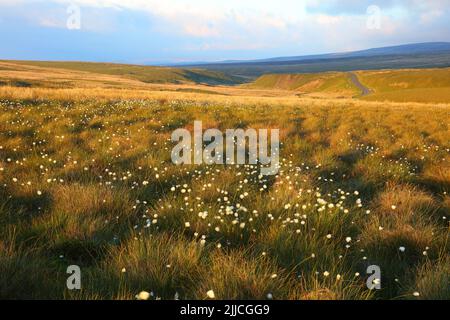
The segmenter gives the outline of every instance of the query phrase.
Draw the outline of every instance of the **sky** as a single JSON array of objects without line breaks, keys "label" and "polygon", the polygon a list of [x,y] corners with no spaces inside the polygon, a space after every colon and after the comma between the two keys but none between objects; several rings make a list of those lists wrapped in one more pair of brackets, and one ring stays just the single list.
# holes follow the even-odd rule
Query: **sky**
[{"label": "sky", "polygon": [[0,59],[101,61],[146,64],[181,63],[187,62],[255,59],[264,58],[350,51],[385,46],[421,42],[450,41],[450,0],[348,0],[342,1],[330,0],[94,0],[0,0]]}]

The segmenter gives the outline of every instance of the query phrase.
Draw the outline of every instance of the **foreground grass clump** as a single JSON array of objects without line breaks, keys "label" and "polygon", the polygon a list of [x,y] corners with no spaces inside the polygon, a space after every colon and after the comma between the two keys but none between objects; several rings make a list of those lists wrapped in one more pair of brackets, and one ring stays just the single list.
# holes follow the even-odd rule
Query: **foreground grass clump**
[{"label": "foreground grass clump", "polygon": [[[315,299],[430,298],[449,299],[448,284],[450,185],[449,107],[445,105],[389,104],[357,102],[353,100],[313,100],[239,99],[217,96],[181,94],[170,100],[162,92],[160,97],[151,98],[89,99],[78,96],[36,96],[30,99],[11,98],[0,100],[0,298],[134,299],[139,292],[148,291],[152,299],[207,299],[210,291],[219,299]],[[193,120],[202,120],[204,128],[279,128],[281,140],[280,170],[277,176],[261,177],[257,166],[175,166],[170,159],[172,130],[181,127],[192,129]],[[73,292],[66,289],[66,268],[74,263],[82,269],[82,290]],[[382,290],[373,292],[366,288],[367,265],[379,265],[382,272]]]}]

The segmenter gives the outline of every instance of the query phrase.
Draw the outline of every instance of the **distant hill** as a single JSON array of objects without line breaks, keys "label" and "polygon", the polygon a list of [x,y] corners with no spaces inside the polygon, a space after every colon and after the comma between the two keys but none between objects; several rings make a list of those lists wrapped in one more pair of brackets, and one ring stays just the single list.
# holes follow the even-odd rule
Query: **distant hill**
[{"label": "distant hill", "polygon": [[446,42],[433,42],[429,43],[421,43],[369,49],[360,51],[303,56],[279,57],[267,59],[246,61],[233,61],[194,65],[198,67],[209,70],[220,71],[231,76],[253,79],[263,74],[278,73],[313,73],[331,71],[344,71],[365,70],[388,69],[423,68],[450,67],[450,43]]},{"label": "distant hill", "polygon": [[121,76],[146,83],[190,83],[214,85],[231,84],[241,83],[241,79],[230,75],[226,75],[219,71],[206,70],[195,68],[186,68],[160,67],[136,65],[107,63],[77,62],[40,61],[8,61],[20,65],[25,65],[49,68],[55,68],[78,71],[90,72],[98,74]]},{"label": "distant hill", "polygon": [[314,55],[287,57],[281,57],[257,60],[249,61],[239,61],[242,62],[277,62],[300,61],[315,59],[334,59],[339,58],[362,57],[394,55],[430,54],[446,53],[450,53],[450,42],[433,42],[429,43],[424,43],[410,44],[386,47],[376,48],[350,52]]}]

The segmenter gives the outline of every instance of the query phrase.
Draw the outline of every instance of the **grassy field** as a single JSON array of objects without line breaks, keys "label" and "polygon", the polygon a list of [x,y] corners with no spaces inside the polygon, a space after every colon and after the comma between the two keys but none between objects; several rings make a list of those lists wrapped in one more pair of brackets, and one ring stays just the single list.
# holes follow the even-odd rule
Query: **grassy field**
[{"label": "grassy field", "polygon": [[[449,110],[447,106],[391,105],[350,101],[261,99],[242,103],[227,97],[215,96],[216,101],[197,93],[171,93],[174,98],[118,99],[71,96],[66,90],[65,95],[48,99],[40,95],[31,100],[21,99],[22,89],[16,89],[16,97],[1,100],[1,208],[0,265],[2,277],[0,292],[1,298],[107,298],[132,299],[141,290],[153,292],[155,297],[170,299],[174,297],[203,299],[211,289],[218,298],[266,298],[269,294],[277,299],[318,299],[415,298],[412,293],[419,292],[421,298],[448,298],[448,270],[449,156]],[[282,166],[279,176],[262,179],[252,166],[176,167],[170,161],[170,133],[175,128],[192,125],[194,119],[203,120],[204,126],[223,129],[238,127],[281,127]],[[65,268],[70,264],[79,264],[83,271],[83,288],[79,293],[65,290]],[[383,289],[376,293],[365,288],[365,267],[377,263],[383,270]]]},{"label": "grassy field", "polygon": [[[149,84],[121,76],[27,65],[20,69],[3,62],[0,77],[7,81],[34,81],[32,86],[0,86],[0,299],[135,299],[141,290],[151,293],[150,299],[207,299],[212,289],[216,299],[450,299],[450,248],[449,244],[450,184],[450,104],[381,102],[337,97],[297,96],[296,85],[279,88],[230,87],[197,85]],[[204,128],[280,128],[280,170],[277,176],[261,177],[257,165],[175,166],[171,160],[171,133],[178,128],[192,129],[194,120],[202,120]],[[80,265],[82,276],[82,290],[69,291],[66,286],[67,266]],[[367,290],[368,265],[378,265],[381,269],[381,290]],[[71,82],[58,88],[62,78]],[[357,74],[365,85],[367,79]]]},{"label": "grassy field", "polygon": [[384,101],[409,102],[413,101],[418,102],[433,102],[437,103],[450,101],[450,68],[443,68],[445,69],[395,70],[367,71],[361,71],[357,72],[358,77],[365,85],[373,90],[373,94],[363,98],[374,101]]},{"label": "grassy field", "polygon": [[370,92],[368,95],[359,97],[361,90],[350,80],[348,72],[305,73],[303,74],[275,74],[263,75],[250,84],[244,85],[253,88],[289,90],[308,97],[331,98],[348,98],[357,97],[365,100],[372,101],[405,102],[438,103],[448,103],[450,100],[450,68],[444,68],[442,69],[426,69],[359,71],[354,73],[362,84],[367,87]]}]

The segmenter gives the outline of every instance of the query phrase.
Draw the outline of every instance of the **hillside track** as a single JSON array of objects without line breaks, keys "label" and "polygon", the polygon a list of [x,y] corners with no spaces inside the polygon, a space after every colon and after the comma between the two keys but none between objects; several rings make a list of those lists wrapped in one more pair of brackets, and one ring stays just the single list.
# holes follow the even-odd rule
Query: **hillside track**
[{"label": "hillside track", "polygon": [[369,95],[372,91],[367,87],[362,84],[359,79],[355,73],[350,72],[348,73],[350,78],[350,79],[355,86],[361,91],[361,93],[360,97],[361,97]]}]

